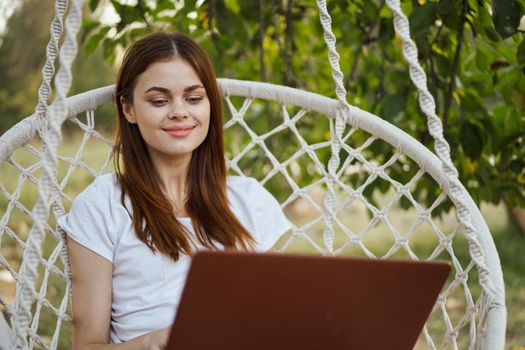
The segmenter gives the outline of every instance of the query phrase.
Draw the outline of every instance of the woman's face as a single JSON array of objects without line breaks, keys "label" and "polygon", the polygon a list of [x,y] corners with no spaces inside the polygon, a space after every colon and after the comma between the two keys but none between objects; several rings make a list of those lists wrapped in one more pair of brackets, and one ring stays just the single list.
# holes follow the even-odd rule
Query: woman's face
[{"label": "woman's face", "polygon": [[148,69],[139,76],[133,92],[133,104],[126,104],[121,100],[122,107],[127,120],[131,123],[136,123],[147,146],[152,159],[166,158],[171,159],[190,157],[192,153],[204,140],[208,132],[210,120],[210,103],[203,84],[194,70],[186,61],[180,58],[175,58],[170,60],[153,63]]}]

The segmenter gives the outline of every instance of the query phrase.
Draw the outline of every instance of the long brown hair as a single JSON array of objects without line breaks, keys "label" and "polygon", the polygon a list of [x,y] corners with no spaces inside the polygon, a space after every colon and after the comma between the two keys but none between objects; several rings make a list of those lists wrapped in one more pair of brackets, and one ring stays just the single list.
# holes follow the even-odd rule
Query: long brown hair
[{"label": "long brown hair", "polygon": [[126,119],[120,102],[121,98],[128,104],[133,104],[133,92],[139,76],[153,63],[178,57],[184,60],[192,66],[205,88],[210,104],[210,126],[205,140],[193,152],[186,182],[186,186],[188,190],[185,208],[191,219],[197,239],[206,247],[213,248],[219,243],[226,247],[246,249],[253,245],[253,238],[238,220],[229,207],[226,188],[227,173],[223,145],[223,119],[220,94],[213,66],[205,53],[193,40],[181,33],[164,33],[158,32],[147,35],[131,45],[125,54],[117,79],[115,98],[118,114],[118,123],[116,141],[113,151],[117,179],[122,189],[122,202],[125,207],[125,196],[129,198],[132,209],[132,221],[138,238],[154,251],[159,251],[177,260],[181,253],[192,254],[195,249],[187,231],[174,215],[173,207],[161,188],[160,179],[153,165],[145,142],[136,124],[129,123]]}]

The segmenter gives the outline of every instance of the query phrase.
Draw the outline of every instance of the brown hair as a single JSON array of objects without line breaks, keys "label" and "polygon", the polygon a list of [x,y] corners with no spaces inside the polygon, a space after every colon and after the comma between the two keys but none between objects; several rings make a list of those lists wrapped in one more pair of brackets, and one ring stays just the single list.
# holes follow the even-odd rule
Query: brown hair
[{"label": "brown hair", "polygon": [[204,85],[210,104],[210,126],[205,140],[193,152],[186,181],[187,197],[185,208],[191,219],[197,239],[206,247],[213,248],[219,243],[226,247],[250,248],[254,241],[250,234],[242,225],[230,209],[226,189],[226,167],[223,142],[223,119],[220,94],[213,66],[204,51],[188,37],[180,33],[164,33],[158,32],[147,35],[129,46],[117,77],[115,98],[118,115],[116,142],[113,151],[117,178],[122,190],[122,202],[125,207],[124,197],[128,195],[132,209],[132,221],[138,238],[154,251],[159,251],[177,260],[181,253],[190,254],[194,252],[194,247],[186,229],[175,217],[172,205],[161,189],[160,180],[151,160],[144,140],[137,125],[127,122],[120,102],[121,96],[125,103],[133,104],[133,91],[139,76],[153,63],[179,57],[191,65]]}]

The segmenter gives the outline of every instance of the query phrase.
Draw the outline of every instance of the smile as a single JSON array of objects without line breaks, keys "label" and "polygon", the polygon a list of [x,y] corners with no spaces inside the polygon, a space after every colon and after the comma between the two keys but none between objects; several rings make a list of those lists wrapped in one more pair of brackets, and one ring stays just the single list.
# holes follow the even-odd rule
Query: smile
[{"label": "smile", "polygon": [[196,126],[192,125],[194,126],[180,126],[163,129],[166,132],[171,136],[178,138],[183,138],[188,136]]}]

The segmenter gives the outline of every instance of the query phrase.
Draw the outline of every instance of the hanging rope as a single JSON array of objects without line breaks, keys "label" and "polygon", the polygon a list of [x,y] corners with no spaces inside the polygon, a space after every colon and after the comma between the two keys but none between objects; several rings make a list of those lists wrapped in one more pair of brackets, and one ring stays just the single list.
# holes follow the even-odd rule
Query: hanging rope
[{"label": "hanging rope", "polygon": [[[40,131],[43,143],[42,150],[42,165],[44,173],[39,182],[39,198],[33,209],[32,214],[34,224],[29,233],[19,275],[19,287],[16,294],[15,303],[16,310],[13,325],[15,336],[15,348],[28,348],[28,335],[33,343],[38,322],[34,322],[31,333],[27,334],[28,326],[31,319],[31,309],[34,299],[33,289],[38,276],[37,268],[41,258],[41,247],[45,237],[45,228],[51,204],[57,200],[56,160],[57,150],[61,137],[61,132],[60,128],[67,115],[65,100],[71,85],[71,65],[77,53],[76,36],[81,26],[83,0],[73,0],[66,21],[66,37],[60,52],[60,67],[55,84],[57,95],[54,106],[53,112],[48,114],[48,129]],[[45,114],[46,110],[45,104],[50,92],[49,86],[53,70],[48,67],[44,71],[44,80],[42,84],[38,109]],[[51,47],[49,53],[56,56],[56,46],[53,50],[53,45],[57,43],[61,30],[61,25],[52,25],[52,36],[49,47]],[[56,8],[61,11],[67,8],[67,0],[57,0]],[[47,59],[52,65],[53,57]],[[37,314],[34,319],[39,319]]]},{"label": "hanging rope", "polygon": [[60,0],[55,2],[55,15],[50,27],[50,32],[51,36],[46,49],[46,61],[42,70],[42,81],[38,91],[39,100],[36,109],[36,113],[41,117],[46,117],[47,106],[47,102],[51,92],[51,82],[55,72],[55,68],[54,63],[59,52],[58,45],[63,29],[63,23],[62,19],[67,8],[67,0]]},{"label": "hanging rope", "polygon": [[496,292],[493,285],[490,272],[486,266],[483,251],[471,221],[471,216],[467,205],[462,195],[461,186],[458,177],[458,173],[450,158],[450,147],[443,135],[443,130],[441,121],[435,112],[436,108],[434,99],[427,87],[427,79],[426,74],[419,63],[417,47],[410,36],[409,22],[402,10],[399,0],[387,0],[386,3],[392,11],[394,15],[394,27],[396,32],[402,40],[403,44],[402,48],[404,56],[408,60],[410,77],[419,92],[419,103],[422,110],[427,118],[427,123],[429,131],[435,141],[435,147],[437,155],[441,161],[448,183],[450,194],[457,208],[457,217],[463,228],[469,244],[470,255],[478,267],[480,275],[479,280],[492,300]]},{"label": "hanging rope", "polygon": [[[409,23],[401,8],[400,0],[386,0],[387,5],[394,13],[394,29],[403,41],[403,53],[409,64],[409,76],[419,92],[419,105],[427,117],[427,123],[429,131],[435,141],[435,148],[438,157],[441,161],[449,189],[450,196],[457,208],[457,217],[464,230],[465,235],[468,241],[470,254],[478,269],[480,282],[484,288],[491,305],[495,305],[497,291],[494,287],[489,270],[486,265],[483,251],[474,227],[471,221],[471,216],[467,205],[462,193],[462,186],[458,178],[458,173],[450,158],[450,147],[444,137],[441,122],[435,112],[435,102],[427,87],[427,80],[426,75],[419,63],[417,56],[417,48],[410,36]],[[338,113],[336,120],[335,137],[332,138],[332,153],[329,165],[329,176],[327,180],[328,192],[325,198],[325,205],[327,212],[326,219],[325,242],[330,253],[333,246],[334,234],[332,224],[335,198],[334,183],[336,179],[335,173],[340,163],[339,155],[342,145],[342,133],[345,127],[339,124],[344,121],[342,114]],[[343,75],[339,65],[339,57],[335,46],[336,40],[331,28],[331,20],[326,7],[326,1],[318,0],[317,4],[319,9],[320,20],[323,27],[325,41],[329,50],[329,61],[332,68],[332,75],[336,85],[336,91],[337,97],[343,107],[349,112],[343,80]],[[480,318],[482,324],[488,312],[483,312]]]},{"label": "hanging rope", "polygon": [[[36,334],[42,301],[45,302],[45,287],[41,289],[29,334],[28,325],[31,320],[31,310],[35,298],[36,268],[42,261],[41,245],[45,237],[45,227],[49,228],[46,223],[51,206],[56,217],[60,216],[63,211],[59,198],[56,176],[57,148],[61,138],[60,127],[66,117],[67,111],[65,99],[71,84],[71,64],[77,52],[76,37],[81,21],[82,0],[73,0],[66,23],[66,38],[60,52],[61,68],[57,75],[55,84],[57,95],[53,108],[47,111],[47,100],[51,94],[50,85],[54,72],[53,64],[57,55],[58,42],[62,29],[62,22],[51,26],[51,39],[48,45],[46,65],[43,70],[43,81],[39,93],[39,103],[36,109],[38,115],[46,119],[47,123],[39,132],[43,140],[42,155],[42,166],[44,170],[44,174],[38,185],[40,196],[32,214],[35,223],[30,232],[19,274],[20,281],[14,306],[18,309],[14,314],[13,327],[16,331],[16,337],[17,348],[25,348],[29,339],[31,349],[34,342],[47,349]],[[332,136],[331,141],[323,144],[331,147],[331,156],[327,168],[328,172],[325,176],[328,190],[324,200],[325,212],[323,216],[326,226],[324,234],[325,253],[334,255],[334,235],[333,223],[337,220],[335,206],[336,194],[335,189],[338,179],[337,171],[340,167],[340,153],[343,148],[349,150],[343,139],[347,118],[354,118],[360,113],[356,112],[354,116],[350,115],[350,107],[346,100],[346,90],[343,83],[343,76],[339,64],[339,56],[336,49],[336,40],[331,27],[331,19],[326,8],[326,1],[317,1],[324,32],[324,38],[329,51],[329,59],[332,69],[332,75],[336,85],[336,93],[339,104],[336,112],[331,112],[330,116],[336,116],[330,124]],[[403,51],[410,64],[410,74],[420,94],[420,103],[428,118],[430,132],[436,140],[436,149],[445,152],[445,160],[440,156],[442,162],[449,161],[450,167],[443,165],[445,171],[451,171],[452,183],[459,192],[464,192],[457,178],[457,172],[450,160],[450,149],[443,136],[443,132],[439,119],[435,114],[435,107],[433,98],[426,89],[426,77],[417,60],[417,49],[410,38],[407,20],[405,37],[398,33],[404,42]],[[472,314],[479,311],[469,309],[476,307],[469,305],[468,315],[453,329],[453,324],[447,324],[447,339],[456,346],[457,330],[462,328]],[[302,150],[294,155],[296,159],[306,152],[311,156],[316,165],[321,164],[315,155],[314,150],[323,146],[322,144],[304,148],[304,141],[299,134],[295,134],[301,142]],[[480,272],[480,282],[482,268],[472,252],[472,245],[477,245],[481,253],[481,246],[472,227],[469,243],[471,254]],[[458,203],[463,199],[461,195],[456,195],[454,202],[458,208],[458,218],[467,231],[466,227],[460,217],[460,213],[467,215],[466,219],[470,220],[470,215],[465,204],[466,213],[460,209]],[[67,306],[67,297],[62,302],[59,312],[53,309],[58,319],[57,328],[59,328]],[[67,7],[67,0],[57,0],[56,7],[56,16],[61,18]],[[285,168],[294,159],[288,160],[284,163],[279,164],[276,157],[268,157],[274,165],[275,172],[280,171]],[[295,123],[300,119],[304,112],[302,111],[288,120],[294,121],[284,125],[295,130]],[[68,275],[67,249],[61,245],[65,271]],[[469,269],[460,272],[462,276],[456,278],[468,289],[465,282]],[[294,189],[294,197],[290,199],[298,198],[295,194],[307,196],[307,191],[303,191],[295,184]],[[58,332],[55,332],[49,348],[56,348],[58,339]],[[445,247],[451,247],[452,243],[448,243],[440,232],[436,232]],[[488,294],[484,294],[481,308],[479,312],[483,315],[489,312],[485,310],[485,299]],[[406,47],[412,50],[410,60],[405,52]],[[276,129],[263,136],[267,138],[281,129]],[[485,335],[484,329],[477,331],[482,340]],[[391,179],[389,180],[399,191],[404,190],[397,187],[398,183]],[[394,11],[394,24],[398,32],[396,13]],[[422,209],[418,213],[426,218],[427,212]],[[68,280],[66,290],[67,295],[70,290],[70,284]],[[293,182],[283,170],[286,180]],[[359,161],[367,165],[366,161],[362,156]],[[476,329],[471,326],[471,333],[475,333]],[[439,304],[445,310],[444,301]],[[484,264],[483,254],[479,259]],[[398,247],[397,246],[391,250],[393,254]],[[285,102],[281,108],[286,111]],[[249,131],[248,125],[242,124],[245,128]],[[312,100],[307,98],[309,107]],[[373,227],[366,227],[365,232]],[[431,111],[429,116],[425,109]],[[392,201],[385,210],[391,207]],[[261,138],[256,135],[256,141]],[[270,152],[265,147],[264,152]],[[356,157],[360,150],[356,150]],[[446,293],[441,300],[445,300]],[[321,185],[323,180],[318,180]],[[46,276],[43,281],[48,281]],[[388,178],[386,174],[382,172],[384,176]],[[315,208],[315,202],[311,201]],[[243,119],[238,116],[239,121]],[[418,206],[414,204],[417,211]],[[61,16],[59,10],[63,12]],[[406,40],[410,41],[407,45]]]},{"label": "hanging rope", "polygon": [[[426,76],[417,59],[417,47],[410,37],[409,23],[407,18],[402,11],[399,0],[386,0],[387,4],[394,14],[394,28],[403,41],[403,53],[409,64],[409,70],[410,76],[419,93],[419,103],[427,118],[429,131],[435,141],[436,152],[442,163],[448,182],[452,198],[457,205],[457,213],[458,219],[463,226],[468,240],[471,255],[480,271],[480,280],[491,294],[495,293],[489,271],[486,266],[481,246],[476,237],[476,233],[471,221],[469,210],[461,195],[461,185],[458,179],[458,174],[450,158],[450,148],[443,136],[443,131],[441,123],[435,112],[435,102],[426,85]],[[317,0],[321,23],[323,27],[325,41],[329,50],[329,61],[332,68],[332,75],[336,85],[336,96],[343,106],[347,107],[346,92],[343,82],[343,75],[339,65],[339,57],[335,46],[336,40],[331,28],[331,19],[324,0]],[[333,217],[333,206],[335,195],[333,188],[334,175],[333,168],[339,165],[339,153],[341,146],[342,132],[345,128],[337,127],[337,121],[343,119],[340,113],[336,121],[335,136],[332,146],[332,157],[329,163],[329,172],[330,176],[327,182],[329,190],[325,201],[329,213],[328,217]],[[328,226],[325,236],[333,242],[333,228]]]},{"label": "hanging rope", "polygon": [[326,182],[328,191],[325,197],[324,202],[326,212],[324,216],[326,226],[324,234],[324,240],[327,251],[330,255],[334,254],[333,244],[335,239],[335,235],[333,226],[335,201],[336,200],[335,185],[338,177],[337,173],[340,163],[340,153],[343,143],[342,139],[346,124],[346,116],[349,115],[350,107],[346,99],[346,91],[343,81],[343,74],[339,65],[339,55],[336,49],[336,39],[331,28],[331,19],[326,6],[326,1],[322,0],[318,0],[317,5],[319,9],[320,20],[324,31],[324,39],[329,51],[329,60],[332,70],[332,76],[336,85],[335,91],[337,98],[340,102],[340,107],[335,117],[335,127],[331,123],[331,157],[328,164],[328,175]]}]

